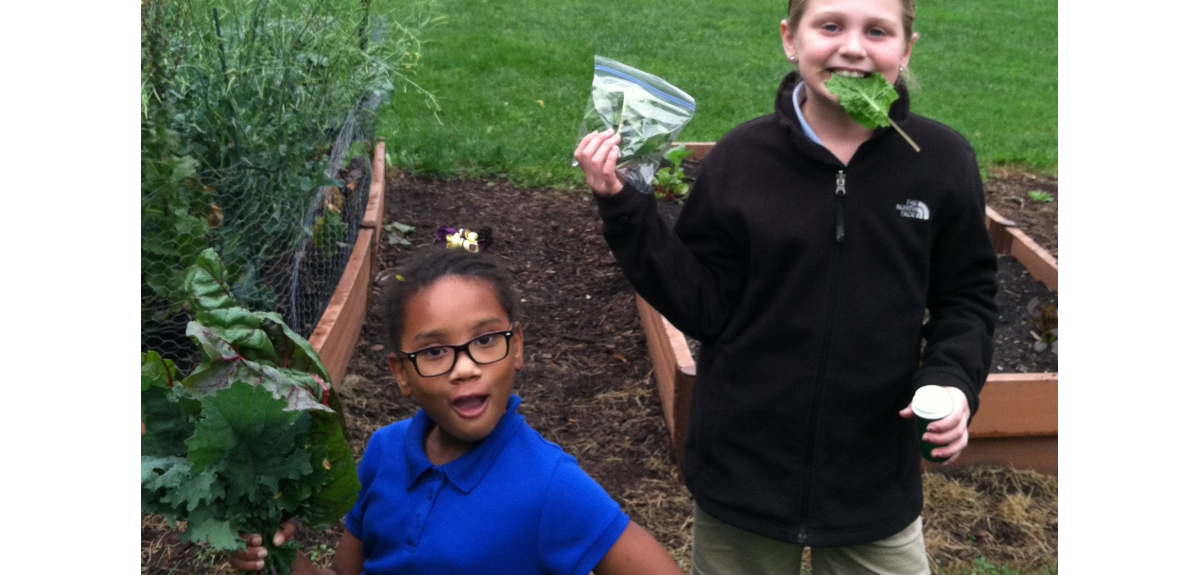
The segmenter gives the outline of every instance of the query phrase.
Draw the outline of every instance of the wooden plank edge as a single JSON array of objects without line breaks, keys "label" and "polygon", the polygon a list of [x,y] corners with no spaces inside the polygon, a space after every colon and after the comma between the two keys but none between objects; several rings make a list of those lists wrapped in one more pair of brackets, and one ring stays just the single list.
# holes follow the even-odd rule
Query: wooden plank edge
[{"label": "wooden plank edge", "polygon": [[993,438],[978,439],[971,437],[967,447],[954,462],[947,464],[932,463],[927,461],[922,461],[922,469],[927,472],[943,472],[956,468],[975,466],[1001,466],[1016,469],[1032,470],[1042,474],[1057,475],[1058,469],[1058,436],[1039,436],[1037,437]]},{"label": "wooden plank edge", "polygon": [[685,336],[667,320],[660,315],[664,331],[666,333],[672,349],[676,369],[687,375],[695,376],[695,363]]},{"label": "wooden plank edge", "polygon": [[645,335],[660,400],[672,444],[676,442],[675,431],[675,378],[677,362],[674,352],[664,328],[661,315],[639,296],[634,296]]},{"label": "wooden plank edge", "polygon": [[331,377],[333,386],[337,388],[348,367],[349,359],[357,345],[366,311],[366,300],[371,278],[371,257],[374,240],[374,230],[370,228],[360,228],[355,245],[341,277],[329,302],[310,338],[309,342],[320,357]]},{"label": "wooden plank edge", "polygon": [[1031,238],[1019,229],[1014,228],[1009,230],[1013,239],[1010,251],[1011,255],[1023,264],[1033,278],[1043,283],[1051,290],[1057,293],[1058,266],[1057,261],[1050,253],[1039,245]]},{"label": "wooden plank edge", "polygon": [[990,206],[985,206],[985,220],[987,229],[992,240],[995,251],[999,254],[1008,254],[1011,246],[1012,236],[1009,229],[1016,225],[1015,223],[1001,215]]},{"label": "wooden plank edge", "polygon": [[972,421],[969,430],[971,440],[979,438],[1058,436],[1058,373],[1035,373],[1031,374],[1002,374],[989,376],[979,398],[980,407]]},{"label": "wooden plank edge", "polygon": [[687,149],[692,151],[692,153],[687,159],[699,162],[707,155],[714,145],[714,142],[679,142]]},{"label": "wooden plank edge", "polygon": [[372,175],[368,200],[361,226],[374,229],[376,241],[381,241],[382,228],[383,224],[385,203],[385,171],[386,167],[385,156],[385,144],[382,139],[376,143],[373,160]]}]

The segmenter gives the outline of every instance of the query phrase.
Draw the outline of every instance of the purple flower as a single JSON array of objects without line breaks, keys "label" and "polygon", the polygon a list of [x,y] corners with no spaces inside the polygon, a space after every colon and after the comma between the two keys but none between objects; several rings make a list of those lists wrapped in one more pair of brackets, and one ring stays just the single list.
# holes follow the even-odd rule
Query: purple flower
[{"label": "purple flower", "polygon": [[440,226],[437,230],[435,238],[438,240],[444,240],[448,237],[453,235],[459,231],[455,228],[447,226]]}]

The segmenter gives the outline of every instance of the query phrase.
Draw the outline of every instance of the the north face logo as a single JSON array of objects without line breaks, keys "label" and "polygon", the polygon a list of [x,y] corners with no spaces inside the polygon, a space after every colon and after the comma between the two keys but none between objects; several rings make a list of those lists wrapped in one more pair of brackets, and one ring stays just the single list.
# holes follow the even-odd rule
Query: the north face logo
[{"label": "the north face logo", "polygon": [[906,204],[899,204],[895,207],[903,217],[912,218],[923,220],[928,220],[930,212],[926,204],[917,200],[907,200]]}]

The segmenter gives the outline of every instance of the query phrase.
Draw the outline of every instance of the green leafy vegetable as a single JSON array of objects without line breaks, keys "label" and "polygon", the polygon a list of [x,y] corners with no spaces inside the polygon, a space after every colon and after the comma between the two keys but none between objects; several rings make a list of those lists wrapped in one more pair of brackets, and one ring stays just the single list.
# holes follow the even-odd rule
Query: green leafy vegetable
[{"label": "green leafy vegetable", "polygon": [[[181,377],[172,363],[151,350],[142,355],[142,412],[146,430],[142,438],[142,511],[188,522],[182,541],[207,543],[213,550],[228,551],[245,548],[239,532],[273,533],[283,521],[296,518],[311,528],[323,529],[333,525],[351,508],[360,488],[351,451],[344,438],[340,402],[328,382],[330,377],[309,343],[286,326],[276,313],[253,312],[241,307],[231,293],[224,266],[213,250],[207,249],[184,279],[188,303],[196,318],[186,331],[201,347],[202,363],[186,377]],[[265,536],[269,564],[279,573],[287,573],[299,547],[294,542],[277,549]]]},{"label": "green leafy vegetable", "polygon": [[678,145],[671,148],[665,155],[665,159],[669,162],[670,166],[659,169],[656,173],[652,184],[656,198],[665,201],[683,203],[688,195],[690,190],[689,178],[684,175],[681,165],[684,159],[693,153],[682,145]]},{"label": "green leafy vegetable", "polygon": [[897,130],[916,151],[921,151],[916,143],[896,124],[888,116],[888,111],[898,96],[894,89],[883,76],[876,72],[862,78],[852,78],[835,74],[825,84],[831,93],[837,96],[839,104],[854,121],[870,130],[890,125]]}]

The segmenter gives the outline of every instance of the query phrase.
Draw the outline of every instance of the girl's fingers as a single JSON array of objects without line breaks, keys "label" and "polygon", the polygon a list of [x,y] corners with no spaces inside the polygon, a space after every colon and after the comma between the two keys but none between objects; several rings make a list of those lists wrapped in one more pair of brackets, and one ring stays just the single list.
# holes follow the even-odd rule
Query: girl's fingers
[{"label": "girl's fingers", "polygon": [[289,522],[284,523],[274,536],[273,542],[277,547],[283,545],[292,539],[295,531],[295,524],[289,521]]},{"label": "girl's fingers", "polygon": [[613,147],[607,140],[604,140],[591,155],[591,163],[598,168],[603,168],[608,158],[611,154]]},{"label": "girl's fingers", "polygon": [[[963,424],[966,421],[961,419],[952,423],[947,421],[954,416],[951,416],[930,424],[925,435],[925,440],[935,444],[943,445],[952,443],[964,435],[966,430]],[[934,424],[943,424],[943,429],[938,429]],[[950,426],[945,427],[946,423]]]},{"label": "girl's fingers", "polygon": [[262,537],[258,534],[241,534],[241,537],[246,540],[248,547],[255,546],[262,546]]},{"label": "girl's fingers", "polygon": [[585,135],[578,145],[574,153],[574,156],[577,161],[581,161],[586,155],[585,151],[594,139],[597,133],[593,131],[592,133]]},{"label": "girl's fingers", "polygon": [[616,163],[620,153],[619,148],[614,146],[610,148],[607,158],[604,165],[604,173],[606,177],[610,182],[615,181],[616,177]]},{"label": "girl's fingers", "polygon": [[942,463],[945,465],[954,462],[963,451],[968,443],[968,435],[965,433],[949,445],[935,449],[933,453],[935,457],[950,457],[947,461]]},{"label": "girl's fingers", "polygon": [[585,160],[591,158],[595,155],[598,148],[603,144],[605,139],[612,130],[606,130],[603,132],[593,132],[585,136],[577,148],[575,154],[576,160],[583,164]]},{"label": "girl's fingers", "polygon": [[587,135],[581,140],[574,153],[574,158],[579,164],[584,173],[586,183],[591,189],[603,195],[612,195],[621,189],[621,182],[615,167],[620,154],[619,144],[620,140],[619,134],[610,128],[600,132],[593,132]]}]

